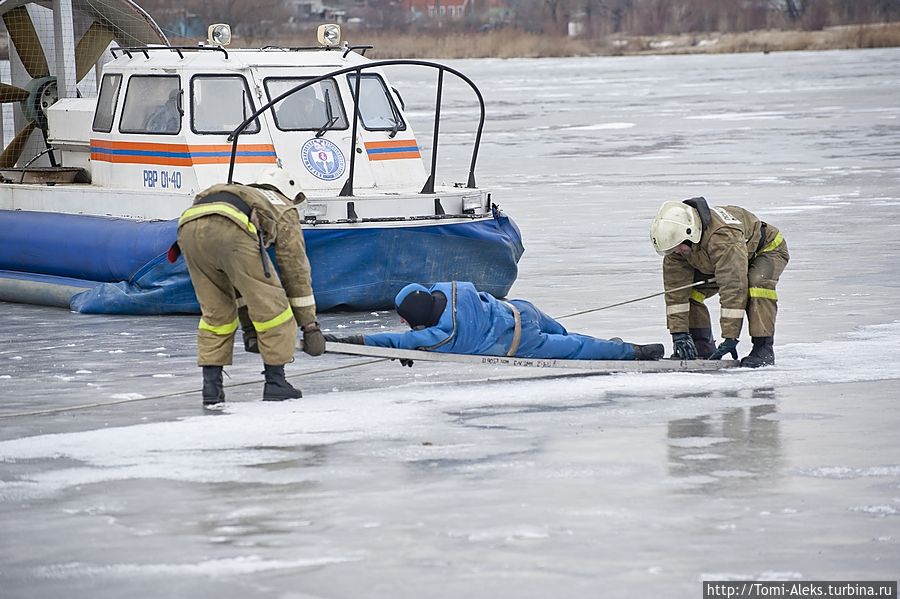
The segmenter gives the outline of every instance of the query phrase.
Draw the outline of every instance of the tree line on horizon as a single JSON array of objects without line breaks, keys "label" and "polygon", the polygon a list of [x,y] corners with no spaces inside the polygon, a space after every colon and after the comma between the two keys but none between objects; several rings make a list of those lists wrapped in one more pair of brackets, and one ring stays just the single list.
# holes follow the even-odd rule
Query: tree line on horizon
[{"label": "tree line on horizon", "polygon": [[648,35],[718,32],[741,32],[764,29],[817,30],[831,26],[891,21],[900,18],[900,0],[539,0],[510,0],[533,10],[539,5],[545,15],[532,14],[524,28],[542,19],[561,32],[572,17],[583,19],[591,33],[603,35],[613,34]]},{"label": "tree line on horizon", "polygon": [[[221,21],[231,24],[236,36],[258,37],[264,35],[281,36],[330,20],[348,20],[354,27],[406,33],[424,32],[432,35],[436,28],[448,32],[475,32],[507,27],[540,34],[563,35],[571,31],[570,23],[577,22],[582,36],[601,37],[614,34],[645,35],[721,32],[725,33],[769,29],[818,30],[832,26],[900,21],[900,0],[417,0],[418,12],[410,9],[412,0],[327,0],[324,5],[315,0],[219,0],[137,0],[170,36],[194,35],[208,24]],[[440,6],[465,3],[464,16],[454,18],[446,16],[428,17],[420,9],[433,5],[435,15],[440,15]]]}]

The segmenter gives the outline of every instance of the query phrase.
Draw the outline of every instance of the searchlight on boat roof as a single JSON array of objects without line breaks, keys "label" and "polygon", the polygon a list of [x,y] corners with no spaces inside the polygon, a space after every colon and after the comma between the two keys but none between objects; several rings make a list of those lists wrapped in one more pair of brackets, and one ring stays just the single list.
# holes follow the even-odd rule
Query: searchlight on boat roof
[{"label": "searchlight on boat roof", "polygon": [[323,24],[318,27],[317,36],[319,44],[328,47],[339,46],[341,39],[341,35],[340,26],[336,24]]},{"label": "searchlight on boat roof", "polygon": [[230,25],[221,23],[209,25],[208,32],[208,44],[221,47],[223,46],[227,46],[231,43],[232,35]]}]

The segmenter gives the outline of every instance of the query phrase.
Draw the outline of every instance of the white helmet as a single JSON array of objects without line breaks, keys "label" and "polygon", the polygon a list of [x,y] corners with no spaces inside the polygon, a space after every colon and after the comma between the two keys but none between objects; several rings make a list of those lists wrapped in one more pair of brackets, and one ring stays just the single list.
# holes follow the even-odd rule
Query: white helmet
[{"label": "white helmet", "polygon": [[650,234],[651,240],[657,253],[662,256],[670,254],[675,247],[687,240],[695,243],[699,242],[702,234],[702,227],[697,210],[681,202],[665,201],[660,208],[650,227]]},{"label": "white helmet", "polygon": [[258,175],[256,180],[253,185],[260,186],[271,186],[283,195],[293,201],[302,201],[305,197],[299,184],[299,181],[285,170],[279,166],[272,166],[265,169]]}]

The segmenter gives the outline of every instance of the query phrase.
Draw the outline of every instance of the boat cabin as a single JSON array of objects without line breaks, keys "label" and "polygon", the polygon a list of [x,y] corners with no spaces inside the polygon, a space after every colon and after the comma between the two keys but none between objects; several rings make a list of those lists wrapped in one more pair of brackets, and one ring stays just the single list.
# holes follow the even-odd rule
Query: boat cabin
[{"label": "boat cabin", "polygon": [[[341,51],[301,52],[279,49],[253,50],[226,50],[215,47],[200,47],[192,51],[161,46],[114,52],[116,58],[105,66],[96,103],[93,99],[61,99],[48,110],[50,145],[60,149],[60,163],[85,169],[93,185],[105,188],[156,190],[191,195],[223,179],[223,169],[230,163],[232,146],[229,135],[261,106],[304,82],[342,68],[366,62],[358,53]],[[416,138],[404,115],[401,96],[388,85],[381,71],[330,77],[294,93],[258,116],[244,129],[236,150],[234,177],[235,181],[251,181],[257,170],[281,157],[285,167],[300,177],[309,195],[335,195],[345,183],[352,135],[350,121],[355,87],[359,81],[359,143],[353,184],[355,190],[400,191],[422,185],[427,178]]]}]

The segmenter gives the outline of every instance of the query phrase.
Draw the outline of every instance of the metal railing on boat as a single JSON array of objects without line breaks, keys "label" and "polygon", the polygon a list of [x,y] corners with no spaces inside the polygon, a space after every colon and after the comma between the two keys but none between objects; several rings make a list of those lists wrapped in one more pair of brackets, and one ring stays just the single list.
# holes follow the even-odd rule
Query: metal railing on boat
[{"label": "metal railing on boat", "polygon": [[[394,59],[373,62],[335,70],[323,75],[311,78],[275,97],[251,114],[229,135],[228,140],[232,142],[232,149],[227,182],[232,183],[239,138],[243,131],[262,114],[287,97],[308,87],[343,74],[355,73],[357,82],[361,80],[362,70],[401,65],[420,66],[437,69],[438,71],[430,173],[420,193],[425,194],[434,194],[440,131],[440,118],[442,101],[444,72],[448,72],[456,76],[469,85],[477,97],[480,112],[467,180],[466,188],[476,188],[475,170],[485,118],[485,108],[483,96],[478,88],[470,78],[457,70],[439,63],[412,59]],[[348,177],[339,193],[340,197],[352,197],[357,148],[358,125],[360,120],[359,96],[361,86],[358,82],[354,88],[354,110],[349,170]]]}]

